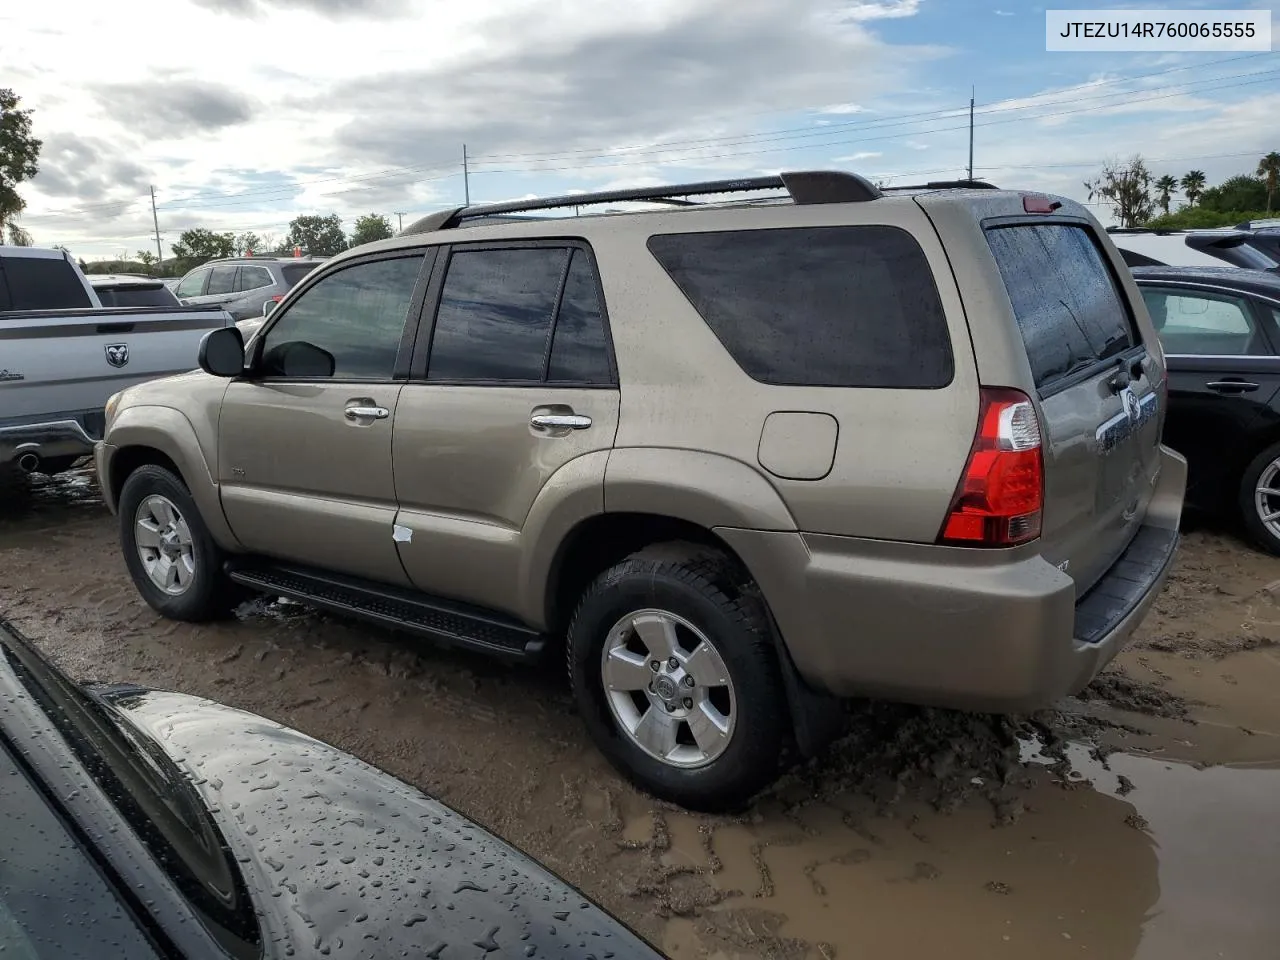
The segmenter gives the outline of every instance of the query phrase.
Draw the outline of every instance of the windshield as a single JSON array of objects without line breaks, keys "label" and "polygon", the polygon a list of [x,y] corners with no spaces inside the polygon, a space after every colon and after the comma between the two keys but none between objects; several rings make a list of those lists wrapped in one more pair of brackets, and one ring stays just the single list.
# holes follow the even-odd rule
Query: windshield
[{"label": "windshield", "polygon": [[4,825],[0,833],[0,956],[10,960],[92,960],[106,956],[103,946],[109,944],[111,957],[148,958],[160,956],[142,929],[66,822],[55,811],[4,740],[0,740],[0,804]]},{"label": "windshield", "polygon": [[260,936],[253,908],[221,833],[185,776],[159,746],[127,723],[113,704],[126,705],[129,694],[144,692],[138,688],[114,688],[103,698],[91,696],[54,669],[27,644],[8,635],[0,638],[0,646],[15,674],[60,730],[89,773],[155,855],[157,863],[182,892],[229,955],[240,957],[258,956]]}]

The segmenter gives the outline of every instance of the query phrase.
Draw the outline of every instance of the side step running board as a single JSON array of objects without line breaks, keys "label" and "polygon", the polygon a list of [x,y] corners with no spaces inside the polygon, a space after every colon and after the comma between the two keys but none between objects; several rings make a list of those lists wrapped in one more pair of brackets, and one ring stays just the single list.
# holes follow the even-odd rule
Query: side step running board
[{"label": "side step running board", "polygon": [[506,659],[533,660],[541,654],[545,646],[545,636],[504,615],[408,590],[333,573],[286,565],[247,565],[231,560],[226,566],[226,572],[234,582],[266,594],[285,597],[343,614],[430,637],[447,645],[463,647]]}]

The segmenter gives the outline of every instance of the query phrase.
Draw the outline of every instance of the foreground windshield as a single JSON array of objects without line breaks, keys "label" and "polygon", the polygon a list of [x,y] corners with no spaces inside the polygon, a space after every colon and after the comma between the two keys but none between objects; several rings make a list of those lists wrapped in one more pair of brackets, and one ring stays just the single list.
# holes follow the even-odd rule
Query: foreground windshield
[{"label": "foreground windshield", "polygon": [[[0,645],[15,673],[61,731],[82,764],[154,854],[158,864],[181,891],[221,946],[232,956],[257,956],[259,935],[256,918],[241,879],[226,850],[225,842],[205,807],[180,770],[155,743],[125,723],[115,710],[87,695],[22,642],[5,639]],[[112,693],[114,702],[122,704],[129,693],[118,689]]]},{"label": "foreground windshield", "polygon": [[8,960],[92,960],[109,957],[146,958],[159,956],[106,878],[10,752],[7,744],[0,740],[0,809],[3,813],[3,827],[0,831],[0,956]]}]

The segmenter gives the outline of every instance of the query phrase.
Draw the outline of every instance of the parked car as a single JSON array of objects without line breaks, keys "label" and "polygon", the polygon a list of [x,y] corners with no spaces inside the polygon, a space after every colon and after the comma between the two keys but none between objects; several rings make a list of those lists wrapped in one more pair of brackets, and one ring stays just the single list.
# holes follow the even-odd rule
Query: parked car
[{"label": "parked car", "polygon": [[346,753],[269,720],[196,697],[119,683],[83,689],[68,679],[31,644],[0,621],[0,799],[6,829],[0,832],[0,953],[17,958],[305,957],[368,958],[479,956],[510,958],[611,956],[624,960],[661,960],[635,933],[528,857],[441,803]]},{"label": "parked car", "polygon": [[278,303],[291,288],[323,262],[323,258],[279,258],[251,257],[211,261],[187,273],[174,289],[177,296],[184,304],[199,305],[216,304],[222,306],[237,320],[262,317],[268,304]]},{"label": "parked car", "polygon": [[1109,228],[1108,232],[1128,266],[1224,267],[1229,266],[1253,269],[1280,270],[1280,257],[1265,239],[1260,241],[1255,232],[1237,228],[1173,231],[1151,230],[1140,228]]},{"label": "parked car", "polygon": [[162,283],[169,289],[175,292],[178,285],[182,279],[181,277],[167,277],[165,278],[160,278]]},{"label": "parked car", "polygon": [[231,324],[230,317],[218,307],[126,306],[118,299],[157,296],[149,281],[110,277],[102,289],[89,282],[64,250],[0,246],[0,470],[18,469],[53,474],[69,469],[78,459],[91,453],[103,430],[105,400],[124,386],[194,368],[203,333]]},{"label": "parked car", "polygon": [[1169,409],[1164,441],[1187,457],[1189,467],[1187,500],[1190,505],[1212,513],[1239,516],[1255,541],[1269,552],[1280,554],[1280,352],[1280,277],[1266,271],[1149,267],[1132,270],[1156,328],[1160,333],[1169,372]]},{"label": "parked car", "polygon": [[[823,172],[582,195],[445,211],[328,261],[294,289],[249,344],[235,326],[205,337],[199,372],[115,395],[97,460],[105,500],[119,515],[124,559],[144,600],[168,617],[197,621],[223,614],[246,589],[290,597],[522,663],[565,655],[578,708],[598,746],[623,773],[653,793],[693,808],[733,807],[774,778],[793,749],[812,754],[838,726],[842,697],[874,696],[986,710],[1023,711],[1083,688],[1125,643],[1163,584],[1176,547],[1186,462],[1160,445],[1165,375],[1157,339],[1132,278],[1099,224],[1076,202],[970,184],[883,191],[853,173]],[[504,221],[507,214],[635,201],[690,201],[661,211]]]},{"label": "parked car", "polygon": [[87,278],[103,307],[180,307],[181,303],[173,293],[161,280],[127,275],[92,275]]}]

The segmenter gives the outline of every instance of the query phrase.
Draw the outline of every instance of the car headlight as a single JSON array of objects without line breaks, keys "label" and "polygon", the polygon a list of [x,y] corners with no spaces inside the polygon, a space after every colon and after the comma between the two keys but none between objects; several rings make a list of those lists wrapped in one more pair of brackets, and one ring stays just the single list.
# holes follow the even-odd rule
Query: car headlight
[{"label": "car headlight", "polygon": [[104,409],[105,419],[105,427],[109,429],[116,413],[118,405],[122,396],[123,390],[110,396],[106,402]]}]

